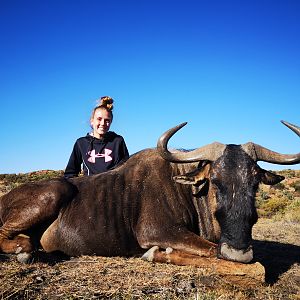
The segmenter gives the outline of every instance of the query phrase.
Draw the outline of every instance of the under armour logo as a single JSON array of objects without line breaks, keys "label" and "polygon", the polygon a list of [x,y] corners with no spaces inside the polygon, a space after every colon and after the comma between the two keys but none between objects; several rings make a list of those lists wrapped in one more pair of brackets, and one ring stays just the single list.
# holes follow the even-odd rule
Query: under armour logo
[{"label": "under armour logo", "polygon": [[112,153],[112,150],[108,149],[105,148],[104,150],[104,154],[97,153],[96,155],[94,148],[93,150],[88,152],[89,157],[88,160],[89,162],[94,163],[96,162],[96,158],[104,157],[104,161],[107,162],[111,161],[112,159],[113,158],[109,155]]}]

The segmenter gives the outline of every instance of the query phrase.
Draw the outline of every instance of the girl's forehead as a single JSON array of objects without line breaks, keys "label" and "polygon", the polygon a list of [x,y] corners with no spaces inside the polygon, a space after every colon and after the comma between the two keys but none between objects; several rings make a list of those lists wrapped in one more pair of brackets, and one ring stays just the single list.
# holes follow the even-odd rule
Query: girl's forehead
[{"label": "girl's forehead", "polygon": [[106,119],[111,119],[111,113],[104,109],[97,109],[94,114],[95,119],[96,118],[100,118],[98,117]]}]

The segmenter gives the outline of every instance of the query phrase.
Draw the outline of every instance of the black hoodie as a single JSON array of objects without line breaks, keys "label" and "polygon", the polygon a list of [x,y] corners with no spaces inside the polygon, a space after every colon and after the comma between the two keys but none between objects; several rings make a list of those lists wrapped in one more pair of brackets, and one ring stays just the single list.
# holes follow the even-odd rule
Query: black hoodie
[{"label": "black hoodie", "polygon": [[89,134],[76,140],[68,163],[64,173],[64,177],[69,178],[78,176],[81,171],[81,165],[83,165],[83,174],[89,176],[104,172],[109,170],[128,159],[129,155],[128,150],[123,137],[113,132],[106,132],[104,139],[97,139]]}]

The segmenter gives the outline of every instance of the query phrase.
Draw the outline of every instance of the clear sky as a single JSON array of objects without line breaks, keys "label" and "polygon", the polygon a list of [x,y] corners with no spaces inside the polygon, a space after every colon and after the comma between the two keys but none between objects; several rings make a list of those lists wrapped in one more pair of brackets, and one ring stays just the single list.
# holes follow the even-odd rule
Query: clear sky
[{"label": "clear sky", "polygon": [[[280,153],[297,153],[300,149],[300,138],[279,122],[284,120],[300,126],[300,0],[253,0],[249,1],[217,0],[71,0],[0,0],[0,142],[0,173],[21,173],[45,169],[58,170],[64,169],[76,139],[90,131],[89,122],[90,114],[99,96],[110,95],[115,99],[114,119],[111,129],[125,138],[130,154],[149,147],[155,147],[158,138],[165,130],[185,121],[189,123],[169,141],[170,147],[192,149],[215,141],[237,144],[253,141]],[[268,164],[259,164],[265,168],[273,170],[292,168],[300,170],[300,165],[290,166],[279,166]]]}]

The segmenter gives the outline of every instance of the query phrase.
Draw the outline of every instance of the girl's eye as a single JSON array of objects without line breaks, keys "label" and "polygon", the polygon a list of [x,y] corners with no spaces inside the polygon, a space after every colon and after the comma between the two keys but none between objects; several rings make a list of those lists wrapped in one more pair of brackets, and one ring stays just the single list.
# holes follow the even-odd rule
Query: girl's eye
[{"label": "girl's eye", "polygon": [[[111,120],[107,119],[104,119],[104,122],[108,124],[111,123]],[[100,122],[102,121],[102,118],[100,118],[96,119]]]}]

